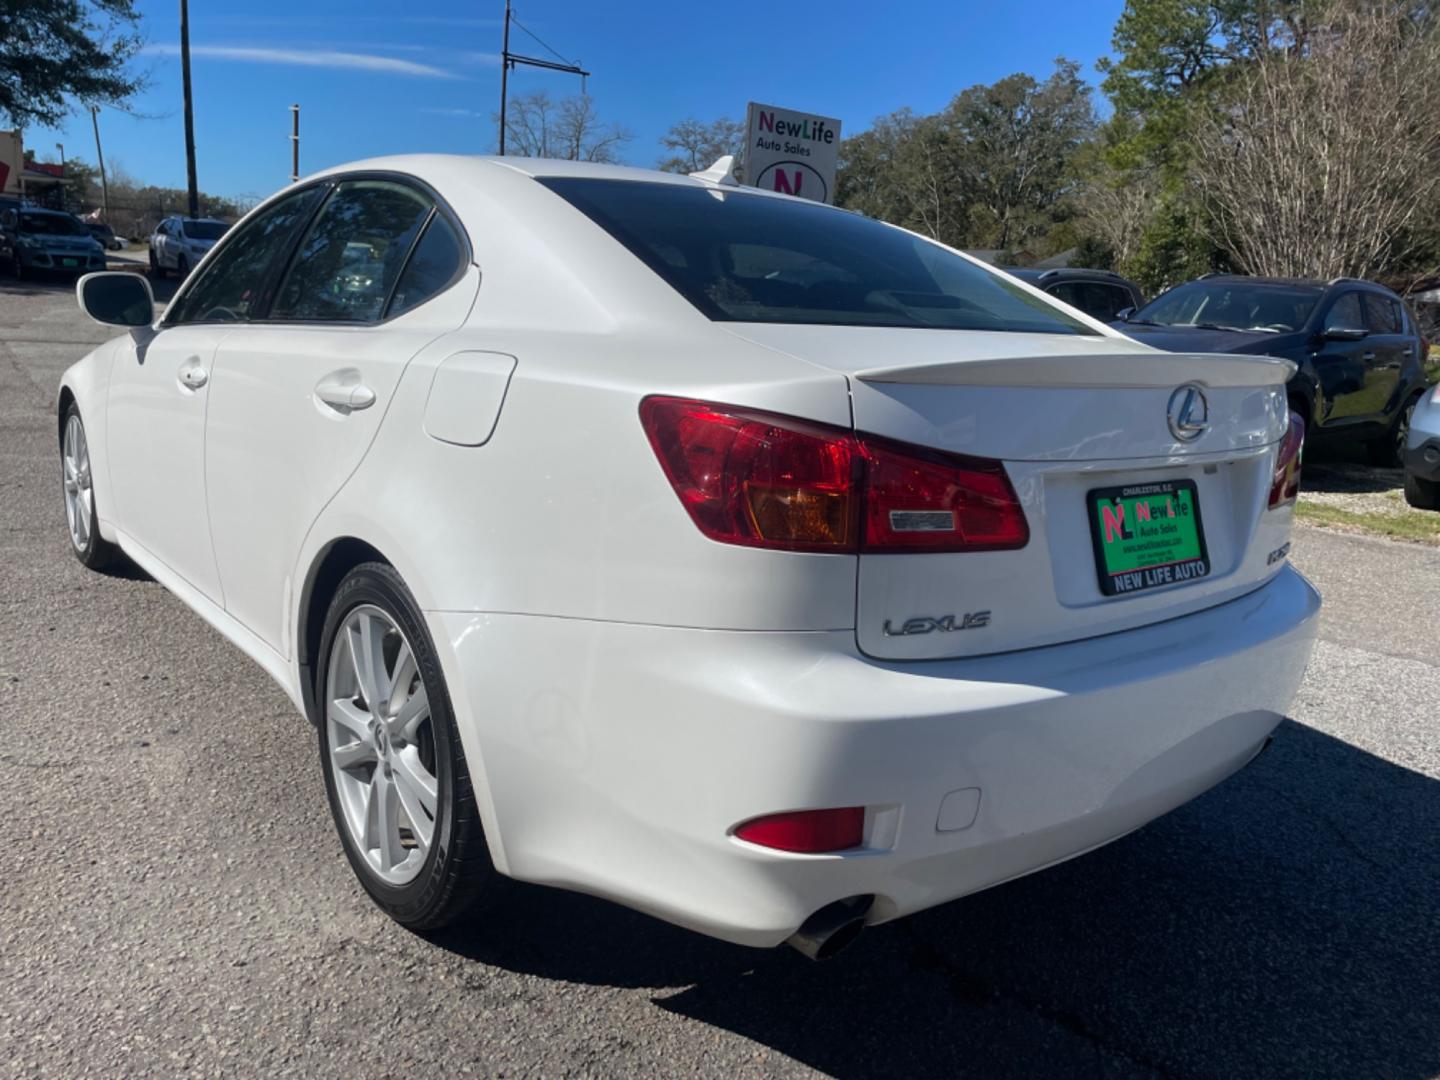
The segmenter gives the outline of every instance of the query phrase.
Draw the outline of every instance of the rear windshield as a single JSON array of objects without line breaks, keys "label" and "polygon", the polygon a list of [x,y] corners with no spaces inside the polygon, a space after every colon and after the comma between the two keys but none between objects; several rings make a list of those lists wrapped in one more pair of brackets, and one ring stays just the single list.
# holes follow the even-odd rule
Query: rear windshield
[{"label": "rear windshield", "polygon": [[192,239],[211,240],[218,240],[228,230],[229,226],[219,222],[186,220],[181,224],[184,235]]},{"label": "rear windshield", "polygon": [[1322,287],[1302,284],[1260,283],[1226,279],[1202,280],[1175,287],[1136,312],[1129,321],[1135,323],[1281,333],[1295,331],[1303,327],[1323,292]]},{"label": "rear windshield", "polygon": [[20,214],[19,230],[26,233],[68,236],[69,235],[89,235],[88,229],[75,217],[65,214],[29,212]]},{"label": "rear windshield", "polygon": [[867,218],[797,199],[784,199],[684,185],[565,177],[539,180],[607,231],[709,318],[719,321],[931,328],[1092,335],[1095,331],[1000,274],[990,272],[940,246]]}]

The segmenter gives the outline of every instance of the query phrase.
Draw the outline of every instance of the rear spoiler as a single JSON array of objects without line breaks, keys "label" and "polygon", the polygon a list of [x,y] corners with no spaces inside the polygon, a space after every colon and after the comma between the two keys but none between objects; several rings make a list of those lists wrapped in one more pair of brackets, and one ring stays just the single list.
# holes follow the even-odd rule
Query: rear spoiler
[{"label": "rear spoiler", "polygon": [[1178,354],[1155,352],[1102,355],[1070,355],[968,360],[874,368],[854,373],[863,382],[966,386],[1065,388],[1171,388],[1187,382],[1210,388],[1283,386],[1298,369],[1293,361],[1267,356],[1226,354]]}]

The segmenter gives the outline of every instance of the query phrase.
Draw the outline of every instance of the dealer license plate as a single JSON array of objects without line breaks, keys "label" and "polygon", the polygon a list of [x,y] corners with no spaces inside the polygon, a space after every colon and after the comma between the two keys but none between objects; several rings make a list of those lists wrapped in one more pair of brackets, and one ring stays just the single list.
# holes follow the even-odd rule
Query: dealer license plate
[{"label": "dealer license plate", "polygon": [[74,258],[62,258],[61,262],[64,267],[73,267],[78,265],[78,260]]},{"label": "dealer license plate", "polygon": [[1171,480],[1097,489],[1087,492],[1087,504],[1100,589],[1107,596],[1123,595],[1203,578],[1210,573],[1196,485],[1192,480]]}]

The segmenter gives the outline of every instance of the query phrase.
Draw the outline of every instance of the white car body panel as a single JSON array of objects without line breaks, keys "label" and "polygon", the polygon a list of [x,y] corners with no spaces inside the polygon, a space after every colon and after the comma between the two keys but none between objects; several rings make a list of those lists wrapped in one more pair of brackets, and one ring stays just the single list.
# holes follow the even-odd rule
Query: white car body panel
[{"label": "white car body panel", "polygon": [[[1283,560],[1293,512],[1264,506],[1283,428],[1285,363],[1161,355],[1087,319],[1094,337],[711,322],[647,266],[530,175],[574,175],[706,187],[695,179],[573,163],[409,156],[332,169],[414,175],[440,195],[472,238],[475,263],[457,283],[413,311],[376,327],[276,323],[144,329],[98,349],[63,377],[90,428],[102,531],[265,669],[304,710],[316,661],[310,639],[318,567],[357,540],[394,566],[425,613],[456,714],[492,856],[502,873],[600,894],[727,940],[766,946],[785,939],[815,909],[846,896],[875,895],[870,921],[890,919],[1070,857],[1140,826],[1209,787],[1256,755],[1290,703],[1315,637],[1318,596]],[[674,493],[640,425],[639,403],[656,394],[728,403],[1003,461],[1031,526],[1022,550],[938,555],[808,554],[716,543],[700,532]],[[1100,597],[1082,508],[1085,491],[1154,471],[1197,481],[1214,570],[1207,581],[1119,598]],[[832,855],[789,855],[734,839],[736,823],[777,810],[866,805],[866,846]],[[1168,395],[1186,381],[1206,386],[1217,421],[1198,445],[1180,446],[1165,430]],[[883,620],[977,609],[995,613],[987,630],[886,639]],[[339,412],[315,399],[319,381],[338,372],[375,394],[371,407]],[[207,385],[185,390],[175,375],[193,356],[207,367]]]},{"label": "white car body panel", "polygon": [[108,430],[105,441],[114,511],[131,537],[212,602],[223,603],[206,508],[205,465],[206,411],[211,399],[205,388],[191,389],[180,383],[181,370],[192,369],[211,375],[216,350],[232,328],[224,325],[181,326],[159,334],[132,334],[119,350],[112,366],[107,402]]}]

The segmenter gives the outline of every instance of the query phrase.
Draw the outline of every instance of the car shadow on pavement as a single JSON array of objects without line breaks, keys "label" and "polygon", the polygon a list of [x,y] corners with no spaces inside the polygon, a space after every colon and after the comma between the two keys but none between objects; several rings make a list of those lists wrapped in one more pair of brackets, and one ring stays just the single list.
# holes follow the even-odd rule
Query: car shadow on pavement
[{"label": "car shadow on pavement", "polygon": [[559,981],[653,989],[658,1008],[731,1032],[834,1076],[1210,1075],[1430,1077],[1440,1063],[1440,783],[1298,723],[1285,722],[1270,753],[1214,791],[1126,839],[1058,867],[864,933],[853,948],[826,964],[813,964],[787,948],[762,952],[723,944],[587,897],[523,886],[475,925],[434,938],[436,943],[485,964]]},{"label": "car shadow on pavement", "polygon": [[1305,447],[1302,474],[1302,490],[1320,493],[1380,493],[1403,488],[1404,470],[1400,466],[1389,467],[1369,464],[1363,447],[1358,444],[1338,443],[1317,445]]}]

